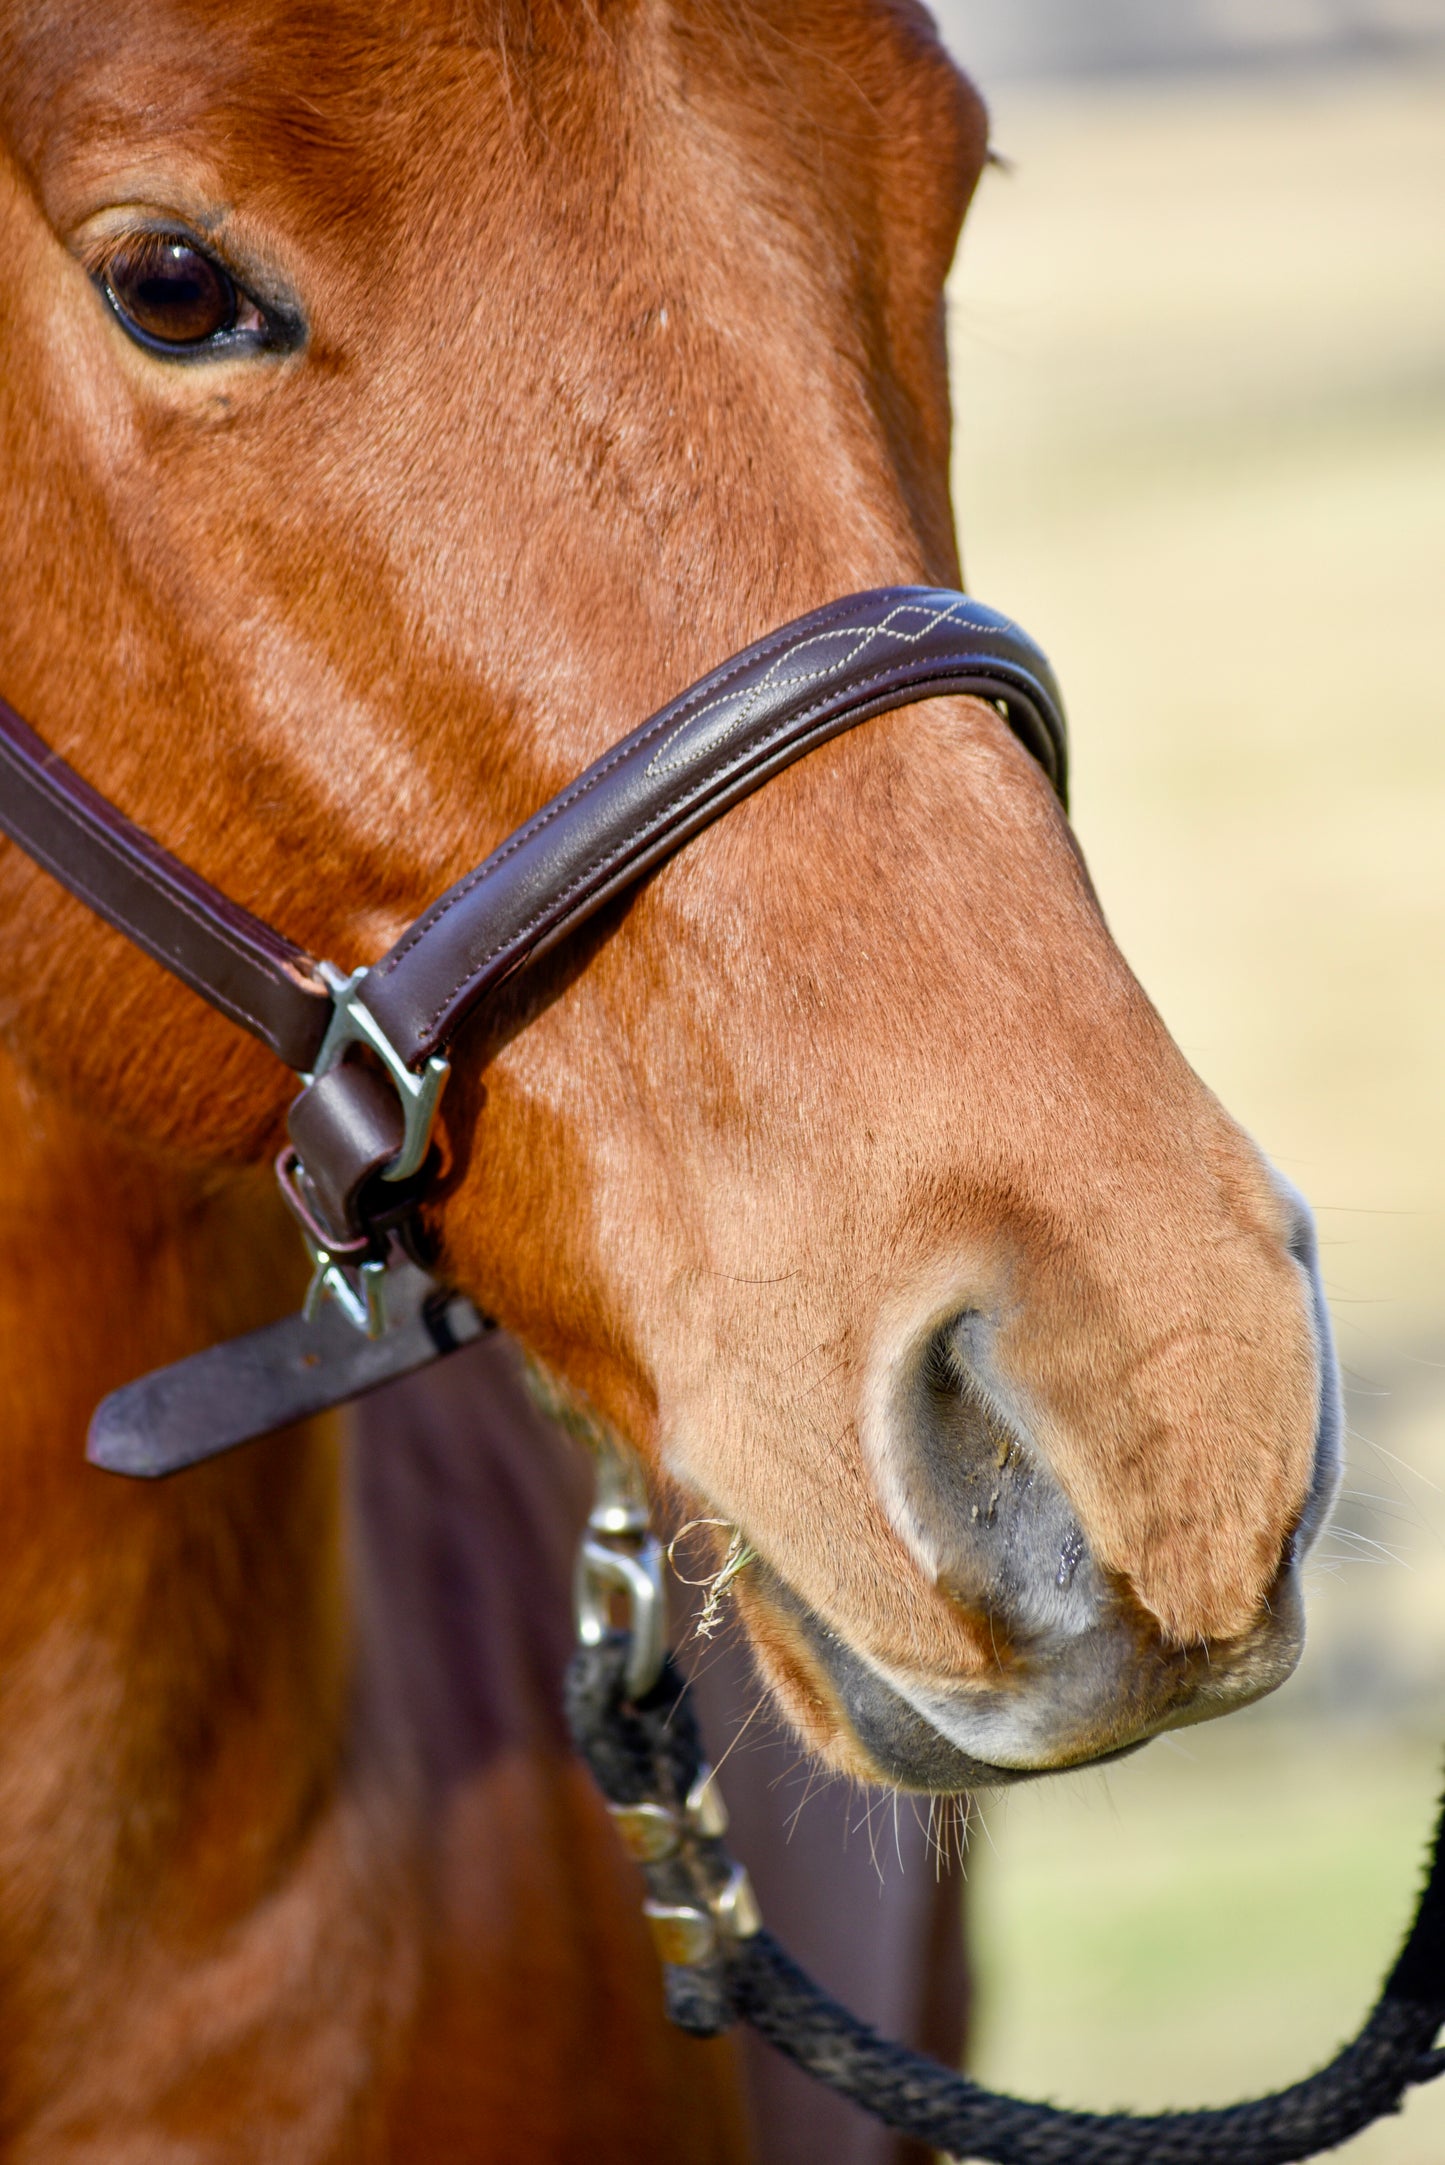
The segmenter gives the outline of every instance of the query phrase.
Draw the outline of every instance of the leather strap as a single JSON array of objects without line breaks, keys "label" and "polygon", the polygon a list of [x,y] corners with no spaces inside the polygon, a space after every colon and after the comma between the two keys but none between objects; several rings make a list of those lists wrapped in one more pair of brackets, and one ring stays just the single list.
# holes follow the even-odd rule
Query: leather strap
[{"label": "leather strap", "polygon": [[110,1472],[150,1478],[166,1475],[339,1405],[460,1349],[492,1327],[463,1296],[447,1293],[418,1267],[404,1262],[389,1272],[389,1329],[376,1339],[364,1337],[328,1302],[311,1319],[299,1314],[205,1350],[119,1388],[102,1401],[91,1420],[86,1443],[87,1459]]},{"label": "leather strap", "polygon": [[1066,736],[1061,699],[1045,656],[1012,621],[955,591],[888,587],[838,600],[778,630],[715,669],[607,753],[436,902],[362,979],[343,989],[370,1020],[359,1036],[390,1057],[392,1080],[341,1050],[321,1049],[336,1007],[316,960],[184,866],[100,796],[0,701],[0,828],[81,899],[302,1074],[328,1063],[292,1108],[291,1129],[311,1197],[342,1243],[367,1232],[366,1193],[397,1143],[397,1109],[387,1095],[428,1065],[482,1002],[731,806],[816,746],[877,712],[947,693],[990,700],[1066,798]]},{"label": "leather strap", "polygon": [[707,824],[806,752],[879,711],[947,693],[970,693],[1004,704],[1009,723],[1064,796],[1067,754],[1061,699],[1044,655],[1011,621],[962,594],[921,588],[886,588],[848,597],[791,623],[716,668],[613,748],[432,906],[368,973],[361,997],[408,1068],[443,1050],[462,1020],[499,985],[574,930],[621,889],[631,885]]},{"label": "leather strap", "polygon": [[331,1016],[331,999],[313,958],[178,861],[87,784],[0,698],[0,829],[89,907],[233,1020],[260,1038],[289,1065],[304,1072],[313,1065]]}]

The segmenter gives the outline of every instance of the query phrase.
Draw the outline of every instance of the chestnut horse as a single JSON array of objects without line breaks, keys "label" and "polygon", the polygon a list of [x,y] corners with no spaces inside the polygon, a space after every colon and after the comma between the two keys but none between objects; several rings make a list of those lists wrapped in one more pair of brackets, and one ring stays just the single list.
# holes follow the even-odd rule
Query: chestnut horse
[{"label": "chestnut horse", "polygon": [[[86,0],[0,0],[0,689],[93,784],[223,890],[347,969],[382,952],[423,905],[646,711],[770,626],[850,589],[956,581],[941,285],[987,148],[985,113],[909,0]],[[737,1594],[763,1676],[810,1748],[861,1779],[945,1792],[1091,1761],[1269,1690],[1298,1656],[1298,1569],[1335,1479],[1335,1382],[1307,1215],[1183,1061],[1115,950],[1050,787],[987,704],[951,698],[878,718],[808,757],[696,841],[588,939],[483,1076],[462,1045],[444,1114],[454,1170],[434,1227],[446,1272],[639,1449],[694,1511],[740,1526],[757,1555]],[[743,2145],[726,2050],[668,2038],[629,1870],[558,1730],[540,1653],[533,1704],[499,1709],[475,1663],[478,1618],[526,1647],[533,1589],[484,1583],[476,1482],[386,1458],[351,1490],[327,1422],[139,1491],[82,1464],[87,1415],[111,1386],[296,1305],[295,1239],[267,1185],[291,1085],[271,1060],[6,847],[0,1011],[4,1497],[0,1590],[0,2127],[14,2160],[726,2159]]]}]

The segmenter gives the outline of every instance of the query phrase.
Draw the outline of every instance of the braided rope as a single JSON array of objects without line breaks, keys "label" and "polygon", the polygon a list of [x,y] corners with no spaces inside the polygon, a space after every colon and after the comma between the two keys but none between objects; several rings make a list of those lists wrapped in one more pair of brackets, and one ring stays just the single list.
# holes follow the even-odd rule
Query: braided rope
[{"label": "braided rope", "polygon": [[[711,2027],[725,2027],[728,2014],[746,2019],[768,2042],[811,2075],[894,2129],[954,2155],[1001,2165],[1290,2165],[1334,2147],[1401,2106],[1408,2088],[1445,2073],[1445,2050],[1431,2048],[1445,2021],[1445,1807],[1442,1803],[1424,1889],[1400,1955],[1361,2033],[1320,2071],[1276,2093],[1228,2107],[1145,2116],[1072,2111],[993,2092],[875,2032],[814,1984],[765,1929],[733,1943],[726,1955],[726,1999]],[[574,1739],[609,1801],[632,1804],[640,1795],[668,1799],[687,1794],[697,1776],[702,1751],[681,1678],[670,1664],[648,1698],[633,1706],[621,1696],[624,1641],[580,1652],[568,1676],[567,1709]],[[689,2027],[699,2027],[685,1971],[668,1971],[669,2004]]]},{"label": "braided rope", "polygon": [[765,1931],[740,1944],[730,1967],[734,2008],[770,2043],[825,2085],[845,2095],[890,2126],[951,2154],[1006,2165],[1287,2165],[1335,2146],[1398,2108],[1409,2085],[1436,2070],[1420,2063],[1443,2018],[1441,2010],[1384,1997],[1357,2038],[1320,2072],[1273,2095],[1222,2108],[1146,2116],[1069,2111],[992,2092],[874,2032],[820,1989]]}]

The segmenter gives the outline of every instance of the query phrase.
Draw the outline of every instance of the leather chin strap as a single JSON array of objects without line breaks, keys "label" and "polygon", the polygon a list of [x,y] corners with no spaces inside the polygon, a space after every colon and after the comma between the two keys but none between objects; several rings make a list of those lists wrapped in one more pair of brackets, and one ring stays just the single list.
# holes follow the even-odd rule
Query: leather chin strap
[{"label": "leather chin strap", "polygon": [[455,1033],[483,1004],[727,809],[816,746],[878,712],[949,693],[992,701],[1065,799],[1066,735],[1061,699],[1045,656],[1011,621],[959,592],[900,586],[848,596],[794,621],[721,664],[615,746],[436,901],[376,964],[348,976],[309,955],[184,866],[92,789],[0,700],[0,828],[75,895],[301,1074],[306,1085],[288,1116],[292,1147],[278,1164],[283,1191],[302,1222],[325,1290],[345,1296],[335,1267],[381,1269],[393,1230],[416,1210],[434,1166],[430,1135]]}]

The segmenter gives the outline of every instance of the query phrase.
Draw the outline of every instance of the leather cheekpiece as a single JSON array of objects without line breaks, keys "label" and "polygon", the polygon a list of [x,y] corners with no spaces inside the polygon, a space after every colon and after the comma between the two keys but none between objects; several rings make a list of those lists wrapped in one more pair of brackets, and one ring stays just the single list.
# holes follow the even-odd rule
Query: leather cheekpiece
[{"label": "leather cheekpiece", "polygon": [[312,1068],[331,1018],[331,998],[313,957],[185,866],[84,781],[0,699],[0,829],[90,908],[235,1022],[254,1033],[287,1064],[303,1072]]}]

